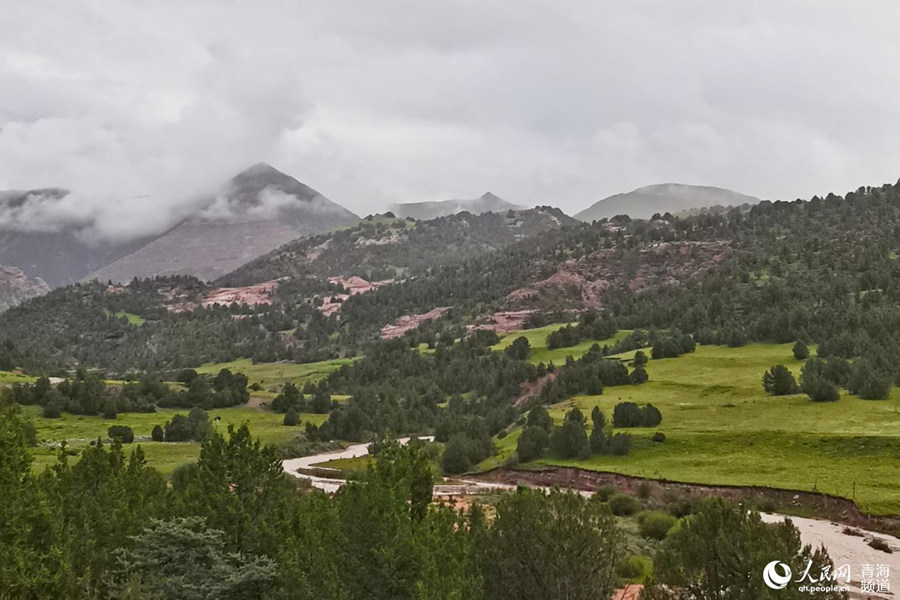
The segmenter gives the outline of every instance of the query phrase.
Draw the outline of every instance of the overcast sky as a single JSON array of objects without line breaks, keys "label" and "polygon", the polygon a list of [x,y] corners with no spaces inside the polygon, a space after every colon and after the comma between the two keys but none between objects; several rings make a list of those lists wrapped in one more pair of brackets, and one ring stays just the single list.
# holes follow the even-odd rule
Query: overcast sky
[{"label": "overcast sky", "polygon": [[608,195],[661,181],[714,185],[769,199],[792,199],[900,179],[900,3],[889,1],[639,1],[510,1],[176,0],[0,0],[0,189],[63,186],[78,192],[75,209],[94,214],[107,227],[152,227],[171,218],[170,208],[256,162],[267,161],[361,215],[377,211],[391,202],[474,197],[488,190],[518,204],[555,204],[571,214]]}]

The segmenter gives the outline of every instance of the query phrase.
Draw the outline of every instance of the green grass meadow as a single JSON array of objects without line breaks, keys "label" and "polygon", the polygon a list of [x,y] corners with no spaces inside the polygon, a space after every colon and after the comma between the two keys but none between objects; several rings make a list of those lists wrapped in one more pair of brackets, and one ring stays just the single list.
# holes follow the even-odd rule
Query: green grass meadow
[{"label": "green grass meadow", "polygon": [[[36,427],[38,440],[42,443],[66,441],[69,448],[76,450],[99,438],[107,439],[107,429],[113,425],[124,425],[133,428],[136,437],[143,436],[149,437],[154,425],[163,425],[175,415],[188,413],[188,409],[161,409],[154,413],[122,413],[115,419],[108,419],[98,416],[87,416],[64,413],[60,419],[44,419],[36,407],[23,407]],[[248,425],[252,434],[266,444],[279,445],[289,442],[296,434],[302,431],[302,425],[309,421],[319,425],[327,419],[325,414],[301,414],[301,427],[287,427],[282,424],[283,414],[243,406],[210,410],[209,413],[213,428],[224,433],[229,425],[239,426],[244,423]],[[195,442],[165,443],[141,440],[125,447],[140,445],[145,453],[148,464],[169,475],[178,465],[195,460],[199,456],[200,444]],[[35,469],[41,469],[56,462],[57,450],[52,447],[41,446],[33,449]]]},{"label": "green grass meadow", "polygon": [[[802,395],[771,397],[762,392],[762,373],[774,364],[785,364],[798,378],[802,363],[793,358],[791,345],[753,344],[738,348],[699,346],[696,352],[672,359],[651,360],[647,367],[650,380],[644,385],[610,387],[600,396],[579,396],[550,408],[557,421],[574,405],[586,414],[599,405],[609,420],[617,402],[652,403],[662,411],[663,421],[659,428],[626,430],[633,435],[632,451],[627,457],[594,456],[586,461],[543,459],[542,464],[571,466],[658,479],[717,485],[755,485],[807,491],[815,490],[855,500],[863,510],[875,514],[900,514],[900,390],[894,388],[888,401],[866,401],[843,392],[838,403],[817,404]],[[59,419],[43,419],[35,407],[27,407],[41,442],[67,441],[74,450],[105,434],[112,424],[132,426],[137,436],[149,436],[152,427],[188,410],[163,410],[149,414],[120,414],[116,420],[66,414]],[[300,386],[309,381],[316,381],[352,362],[352,358],[305,364],[281,363],[254,364],[248,359],[202,366],[197,371],[214,374],[224,367],[244,374],[267,390],[253,395],[268,398],[288,380]],[[253,434],[269,445],[288,442],[300,429],[282,426],[283,416],[259,407],[246,406],[209,411],[218,429],[247,422]],[[494,349],[501,350],[522,334],[532,343],[531,362],[563,364],[568,355],[579,357],[596,341],[585,341],[573,347],[547,350],[545,337],[563,325],[556,325],[506,334]],[[150,464],[166,473],[198,456],[200,444],[140,442]],[[500,453],[480,465],[480,470],[498,466],[513,457],[520,430],[514,429],[504,438],[495,441]],[[44,446],[34,449],[37,469],[54,462],[57,450]],[[33,379],[0,371],[0,384]],[[327,415],[303,414],[301,420],[321,424]],[[622,331],[608,340],[596,340],[600,345],[618,342],[630,332]],[[665,443],[653,443],[650,438],[658,430],[666,435]],[[633,352],[618,357],[630,360]]]},{"label": "green grass meadow", "polygon": [[[609,387],[601,396],[580,396],[553,407],[550,414],[560,422],[567,410],[576,405],[587,415],[598,405],[611,420],[613,407],[620,402],[652,403],[662,411],[663,421],[658,428],[625,430],[633,435],[633,447],[628,457],[594,456],[585,461],[544,459],[541,463],[615,472],[629,475],[693,483],[766,486],[827,493],[856,500],[862,509],[873,514],[899,514],[900,508],[900,390],[894,388],[888,401],[864,401],[843,391],[838,403],[812,403],[805,395],[774,397],[765,395],[760,381],[765,370],[775,364],[785,364],[798,378],[802,362],[793,359],[792,344],[776,345],[753,344],[738,348],[699,346],[696,352],[672,359],[651,360],[646,368],[651,380],[640,386]],[[513,456],[519,432],[515,431],[498,442],[501,453],[480,466],[488,469]],[[649,439],[656,430],[665,433],[666,441],[657,445]]]},{"label": "green grass meadow", "polygon": [[621,330],[614,336],[605,340],[585,340],[574,346],[552,349],[546,347],[546,337],[567,324],[557,323],[542,327],[503,334],[501,341],[492,349],[502,350],[509,346],[519,337],[525,337],[529,342],[532,350],[528,360],[533,364],[543,363],[548,364],[563,365],[568,356],[579,357],[588,351],[593,344],[606,345],[612,346],[626,337],[632,332],[628,330]]},{"label": "green grass meadow", "polygon": [[221,363],[208,363],[196,369],[197,373],[215,375],[224,367],[236,373],[242,373],[247,376],[250,384],[258,383],[265,389],[275,386],[279,387],[286,382],[291,382],[301,388],[307,381],[317,381],[327,376],[341,367],[352,363],[355,359],[346,358],[302,364],[285,362],[271,363],[260,363],[254,364],[251,359],[242,359]]}]

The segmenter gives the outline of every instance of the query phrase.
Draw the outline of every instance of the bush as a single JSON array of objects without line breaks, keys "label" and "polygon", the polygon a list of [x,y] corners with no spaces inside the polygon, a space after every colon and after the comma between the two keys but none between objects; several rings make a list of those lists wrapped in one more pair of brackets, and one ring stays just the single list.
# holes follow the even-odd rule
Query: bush
[{"label": "bush", "polygon": [[808,358],[810,354],[809,350],[806,344],[801,341],[797,341],[793,348],[793,355],[796,360],[804,360]]},{"label": "bush", "polygon": [[618,571],[619,576],[630,581],[632,583],[643,583],[649,577],[652,572],[652,561],[648,556],[630,555],[627,559],[620,567]]},{"label": "bush", "polygon": [[857,395],[862,399],[873,400],[887,398],[890,393],[892,382],[890,375],[880,372],[867,358],[861,358],[854,363],[851,368],[851,373],[848,379],[848,388],[850,392]]},{"label": "bush", "polygon": [[159,425],[155,425],[152,430],[151,435],[151,439],[156,442],[163,442],[165,438],[164,429]]},{"label": "bush", "polygon": [[617,516],[629,516],[637,513],[641,506],[638,500],[630,496],[623,494],[614,494],[609,500],[609,506],[612,513]]},{"label": "bush", "polygon": [[516,454],[520,462],[529,462],[538,458],[543,455],[549,443],[549,436],[546,430],[541,427],[535,426],[527,426],[523,431],[517,442]]},{"label": "bush", "polygon": [[510,346],[505,349],[505,354],[511,358],[521,360],[525,360],[529,357],[531,349],[528,339],[521,335],[520,337],[516,338]]},{"label": "bush", "polygon": [[666,437],[664,433],[658,431],[657,430],[652,437],[652,441],[656,443],[663,443],[666,439]]},{"label": "bush", "polygon": [[656,407],[649,403],[643,407],[640,407],[636,404],[632,402],[623,402],[618,404],[614,407],[612,423],[616,427],[624,428],[635,427],[653,427],[659,425],[662,420],[662,416],[660,412]]},{"label": "bush", "polygon": [[887,541],[881,538],[875,537],[867,544],[874,549],[890,554],[892,554],[892,550],[890,546]]},{"label": "bush", "polygon": [[300,425],[300,419],[298,414],[296,410],[292,407],[290,407],[285,414],[283,421],[283,425],[288,426],[296,426]]},{"label": "bush", "polygon": [[788,395],[797,393],[798,387],[795,379],[791,371],[781,364],[772,366],[769,370],[764,373],[763,380],[763,386],[765,391],[769,394],[776,396]]},{"label": "bush", "polygon": [[118,425],[109,427],[107,433],[109,438],[113,440],[117,440],[123,443],[132,443],[134,440],[134,433],[131,427]]},{"label": "bush", "polygon": [[50,419],[60,418],[61,414],[61,410],[57,404],[52,403],[45,405],[42,409],[42,417]]},{"label": "bush", "polygon": [[550,438],[550,446],[553,453],[561,459],[574,458],[584,459],[590,456],[590,447],[586,431],[584,414],[577,408],[572,408],[566,415],[562,426],[554,430]]},{"label": "bush", "polygon": [[608,484],[598,488],[594,493],[594,497],[599,499],[607,503],[618,491],[618,489],[615,485]]},{"label": "bush", "polygon": [[637,494],[640,499],[645,500],[649,499],[652,494],[652,485],[647,481],[642,481],[638,486]]},{"label": "bush", "polygon": [[804,378],[804,390],[813,402],[833,402],[839,400],[839,393],[835,384],[819,376],[810,374]]},{"label": "bush", "polygon": [[660,540],[664,539],[678,520],[670,514],[659,511],[648,511],[638,515],[639,531],[640,535],[646,538]]},{"label": "bush", "polygon": [[463,473],[469,470],[471,466],[468,438],[463,434],[455,434],[447,443],[441,458],[441,466],[444,472],[448,474],[458,474]]}]

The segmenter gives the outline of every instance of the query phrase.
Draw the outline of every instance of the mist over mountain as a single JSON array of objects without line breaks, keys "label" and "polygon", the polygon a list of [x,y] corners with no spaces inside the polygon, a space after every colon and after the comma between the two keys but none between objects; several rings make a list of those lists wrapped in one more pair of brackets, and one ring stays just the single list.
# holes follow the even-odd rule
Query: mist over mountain
[{"label": "mist over mountain", "polygon": [[54,287],[87,278],[121,281],[164,274],[187,274],[205,278],[216,278],[288,241],[355,220],[356,215],[329,200],[315,190],[266,164],[258,164],[241,172],[220,188],[219,192],[202,198],[187,199],[181,211],[168,209],[161,222],[173,218],[180,219],[152,233],[117,242],[106,236],[97,221],[98,216],[73,192],[58,188],[0,192],[0,264],[21,268],[28,277],[39,277]]},{"label": "mist over mountain", "polygon": [[499,212],[507,210],[519,210],[523,207],[508,202],[490,192],[486,192],[482,196],[472,199],[456,199],[440,201],[392,204],[389,210],[399,217],[410,217],[421,220],[428,220],[467,211],[475,215],[487,212]]},{"label": "mist over mountain", "polygon": [[94,227],[94,215],[88,210],[79,210],[77,199],[67,190],[59,188],[0,191],[0,264],[21,268],[28,277],[39,277],[52,287],[74,282],[96,269],[132,252],[147,243],[153,236],[142,236],[122,242],[109,241],[98,235]]},{"label": "mist over mountain", "polygon": [[204,204],[201,210],[135,251],[89,274],[87,278],[122,282],[137,277],[178,274],[195,276],[201,279],[214,279],[291,240],[356,220],[356,215],[331,201],[315,190],[266,164],[258,164],[238,174],[214,197]]},{"label": "mist over mountain", "polygon": [[573,216],[578,219],[588,222],[625,214],[632,218],[649,219],[656,213],[663,214],[667,212],[674,214],[691,209],[718,206],[739,206],[745,204],[757,204],[761,199],[722,188],[671,183],[644,186],[627,193],[616,194],[603,199]]}]

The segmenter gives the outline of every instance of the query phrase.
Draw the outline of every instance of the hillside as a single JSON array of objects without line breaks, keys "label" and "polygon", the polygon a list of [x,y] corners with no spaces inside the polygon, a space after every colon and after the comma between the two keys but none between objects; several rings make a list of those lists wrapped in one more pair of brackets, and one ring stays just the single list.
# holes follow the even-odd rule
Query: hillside
[{"label": "hillside", "polygon": [[234,177],[217,196],[208,199],[197,213],[135,251],[89,274],[85,279],[119,282],[128,281],[135,277],[147,277],[159,275],[190,275],[206,280],[212,280],[225,274],[250,260],[298,237],[351,222],[358,217],[329,200],[311,188],[265,164],[259,164]]},{"label": "hillside", "polygon": [[[620,329],[652,328],[690,333],[703,343],[738,345],[753,341],[784,343],[804,339],[837,356],[869,356],[877,368],[893,374],[900,361],[900,261],[895,260],[900,251],[900,188],[888,185],[806,202],[761,202],[748,212],[553,228],[500,248],[476,250],[484,239],[474,234],[453,259],[441,262],[443,242],[427,253],[438,232],[496,232],[504,215],[462,215],[426,223],[380,218],[292,244],[222,279],[214,286],[189,279],[171,279],[124,287],[78,286],[28,301],[0,317],[0,337],[14,340],[33,367],[85,364],[93,366],[187,366],[239,358],[308,361],[353,356],[390,326],[419,325],[426,315],[441,316],[422,330],[433,336],[444,328],[481,327],[503,330],[570,320],[587,308],[601,311]],[[138,327],[115,315],[134,314],[147,321]],[[381,269],[391,269],[399,278],[391,282]]]},{"label": "hillside", "polygon": [[758,198],[721,188],[669,183],[642,187],[627,193],[616,194],[600,200],[586,209],[576,214],[575,218],[588,222],[625,214],[633,218],[648,219],[657,213],[661,215],[668,213],[675,214],[695,208],[719,206],[739,206],[761,202]]},{"label": "hillside", "polygon": [[473,199],[456,199],[444,201],[393,204],[389,210],[398,217],[409,217],[421,220],[428,220],[460,213],[467,212],[477,215],[486,212],[503,212],[509,210],[520,210],[524,207],[515,205],[504,200],[490,192],[487,192],[481,196]]},{"label": "hillside", "polygon": [[519,241],[576,222],[555,209],[544,208],[509,214],[460,215],[424,222],[378,216],[328,233],[297,240],[221,279],[213,285],[188,276],[167,276],[110,286],[97,280],[61,288],[0,315],[0,340],[13,340],[27,358],[23,364],[33,369],[70,367],[81,364],[123,371],[135,368],[170,368],[251,357],[260,361],[293,360],[304,362],[355,355],[360,345],[375,337],[384,324],[371,319],[349,329],[342,327],[341,306],[346,299],[390,284],[383,276],[419,277],[432,268],[499,251]]},{"label": "hillside", "polygon": [[457,262],[506,247],[518,241],[530,238],[542,232],[578,223],[557,209],[540,207],[533,209],[513,212],[453,215],[426,221],[418,221],[408,218],[383,216],[370,217],[350,226],[293,241],[241,267],[217,281],[220,285],[241,286],[287,277],[360,277],[369,281],[388,280],[410,276],[439,265]]}]

